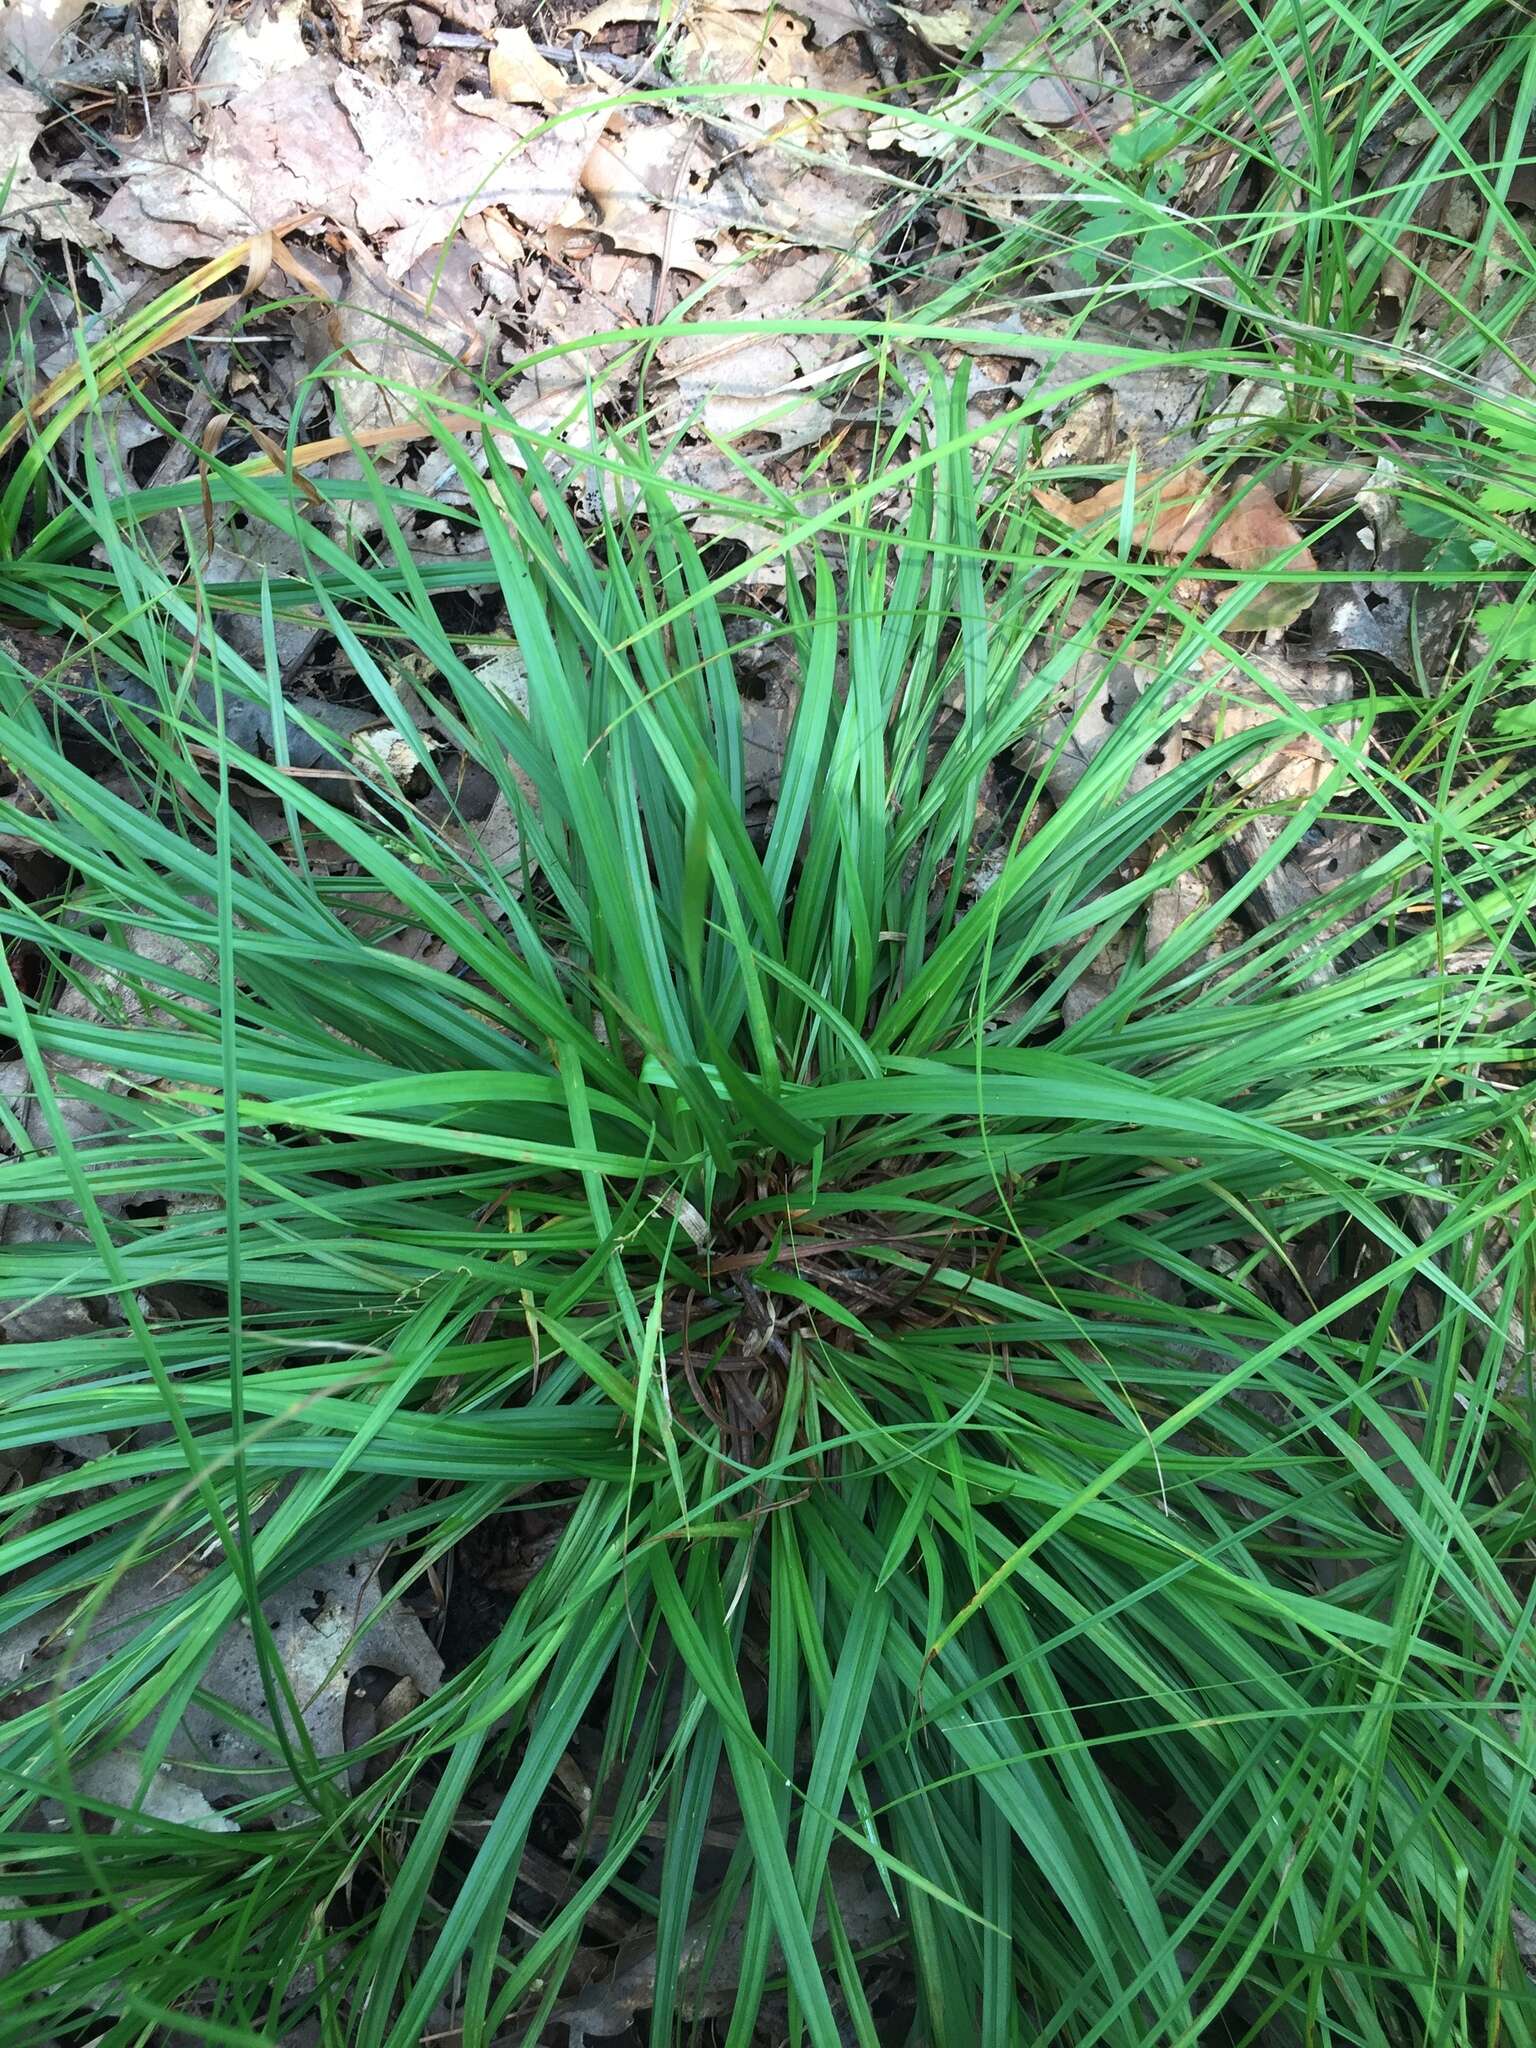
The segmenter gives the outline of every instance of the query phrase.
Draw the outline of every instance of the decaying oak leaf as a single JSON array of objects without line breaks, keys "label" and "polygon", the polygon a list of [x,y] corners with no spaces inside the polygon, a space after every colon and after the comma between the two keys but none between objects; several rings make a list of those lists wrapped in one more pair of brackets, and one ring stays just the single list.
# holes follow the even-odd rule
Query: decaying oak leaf
[{"label": "decaying oak leaf", "polygon": [[715,245],[721,229],[702,209],[698,200],[713,167],[700,143],[698,122],[681,118],[631,126],[620,138],[599,140],[589,153],[580,173],[582,186],[598,208],[600,229],[619,248],[664,259],[674,268],[702,276],[712,268],[712,255],[705,255],[699,244]]},{"label": "decaying oak leaf", "polygon": [[94,1759],[75,1774],[75,1791],[85,1798],[124,1810],[111,1823],[112,1833],[131,1832],[137,1823],[160,1820],[210,1833],[238,1832],[238,1823],[214,1808],[203,1790],[168,1765],[146,1770],[142,1757],[130,1750],[115,1750]]},{"label": "decaying oak leaf", "polygon": [[[500,203],[526,225],[543,231],[575,212],[574,193],[585,160],[608,115],[590,109],[606,95],[594,88],[573,97],[569,105],[589,109],[546,128],[538,113],[478,95],[463,95],[451,103],[421,87],[408,95],[403,81],[389,88],[361,74],[343,73],[335,86],[369,163],[369,182],[356,199],[362,231],[388,235],[384,266],[392,277],[401,278],[425,252],[448,238],[466,215]],[[394,233],[390,213],[403,215]]]},{"label": "decaying oak leaf", "polygon": [[[1266,484],[1257,481],[1232,494],[1205,551],[1216,560],[1239,570],[1254,571],[1282,561],[1286,571],[1308,574],[1316,571],[1315,557],[1301,542],[1300,532],[1282,510]],[[1284,631],[1309,607],[1316,593],[1316,586],[1286,582],[1265,585],[1230,623],[1229,631]]]},{"label": "decaying oak leaf", "polygon": [[102,224],[130,256],[156,266],[209,256],[255,231],[311,211],[379,242],[387,275],[398,281],[427,250],[445,241],[468,216],[501,205],[527,226],[547,230],[570,205],[584,160],[607,115],[587,110],[546,129],[541,112],[483,98],[457,102],[405,78],[390,87],[317,56],[210,110],[201,141],[187,124],[168,118],[125,163],[122,186],[102,214]]},{"label": "decaying oak leaf", "polygon": [[[1155,671],[1095,650],[1078,652],[1061,669],[1027,737],[1013,752],[1014,763],[1028,775],[1043,775],[1050,794],[1058,804],[1066,800],[1118,728],[1132,716],[1145,689],[1155,685]],[[1149,736],[1145,755],[1130,769],[1125,785],[1125,794],[1135,794],[1179,764],[1183,757],[1181,725],[1172,714]],[[1044,663],[1060,658],[1049,645],[1041,650]]]},{"label": "decaying oak leaf", "polygon": [[990,14],[954,5],[932,15],[905,8],[896,9],[908,26],[950,65],[978,36],[985,35],[979,68],[964,70],[955,88],[931,107],[886,115],[872,129],[871,147],[896,148],[927,159],[955,151],[964,139],[933,125],[934,118],[952,127],[978,127],[1002,117],[1016,121],[1027,134],[1081,123],[1088,108],[1104,98],[1119,78],[1106,65],[1104,46],[1092,36],[1065,47],[1056,35],[1047,42],[1033,13],[1018,9],[989,31]]},{"label": "decaying oak leaf", "polygon": [[679,417],[700,420],[711,439],[732,440],[747,432],[772,433],[781,445],[823,432],[828,417],[817,395],[823,373],[849,350],[845,336],[796,331],[795,316],[827,309],[868,287],[869,267],[818,255],[799,254],[767,258],[721,275],[697,305],[701,322],[738,321],[746,331],[732,336],[684,330],[659,345],[658,364],[672,379]]},{"label": "decaying oak leaf", "polygon": [[659,20],[660,0],[600,0],[598,4],[570,23],[570,32],[590,37],[599,36],[616,23],[627,22],[651,23]]},{"label": "decaying oak leaf", "polygon": [[[1144,509],[1132,528],[1132,543],[1160,554],[1182,555],[1194,547],[1211,521],[1214,499],[1210,480],[1198,465],[1189,465],[1176,472],[1150,473],[1138,480],[1137,504]],[[1035,496],[1041,507],[1078,531],[1118,519],[1125,498],[1126,480],[1119,480],[1106,485],[1085,499],[1073,501],[1054,488],[1037,489]]]},{"label": "decaying oak leaf", "polygon": [[[1175,472],[1150,473],[1138,481],[1138,515],[1132,528],[1133,544],[1175,559],[1197,553],[1249,573],[1280,563],[1285,570],[1314,574],[1317,564],[1300,533],[1262,481],[1218,491],[1198,464],[1189,464]],[[1286,629],[1307,608],[1315,594],[1315,586],[1290,582],[1262,585],[1227,626],[1228,631],[1256,632]],[[1035,490],[1042,508],[1078,531],[1119,519],[1127,482],[1118,480],[1075,502],[1051,486]]]}]

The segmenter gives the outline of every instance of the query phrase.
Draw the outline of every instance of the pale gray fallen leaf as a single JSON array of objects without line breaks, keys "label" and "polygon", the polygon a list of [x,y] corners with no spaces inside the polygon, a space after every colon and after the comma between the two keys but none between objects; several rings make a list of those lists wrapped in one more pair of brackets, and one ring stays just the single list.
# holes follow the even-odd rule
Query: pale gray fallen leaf
[{"label": "pale gray fallen leaf", "polygon": [[[346,1699],[352,1675],[367,1666],[412,1679],[424,1697],[441,1683],[443,1663],[418,1620],[398,1603],[385,1603],[378,1576],[384,1553],[376,1550],[310,1567],[296,1580],[262,1600],[276,1651],[296,1695],[310,1742],[322,1763],[343,1754]],[[200,1698],[189,1703],[166,1752],[182,1783],[208,1800],[293,1793],[293,1783],[274,1734],[260,1740],[211,1703],[222,1702],[257,1728],[272,1729],[252,1630],[243,1616],[223,1631],[200,1675]],[[79,1602],[59,1601],[12,1633],[0,1658],[0,1675],[14,1686],[45,1687],[62,1673],[70,1683],[83,1682],[172,1605],[194,1595],[203,1575],[194,1567],[179,1569],[146,1563],[129,1571],[116,1583],[80,1638],[70,1635]],[[276,1813],[279,1825],[306,1819],[309,1805],[298,1795],[285,1799]]]},{"label": "pale gray fallen leaf", "polygon": [[87,0],[8,0],[0,12],[0,62],[24,77],[47,81],[73,45],[72,30],[85,11]]},{"label": "pale gray fallen leaf", "polygon": [[846,336],[795,330],[795,317],[810,310],[831,309],[864,290],[870,276],[866,265],[819,255],[781,253],[723,272],[696,302],[701,321],[740,323],[737,334],[679,333],[660,344],[657,361],[673,383],[677,404],[668,413],[674,421],[698,420],[709,438],[729,441],[747,432],[773,433],[781,442],[825,427],[825,374],[851,353]]},{"label": "pale gray fallen leaf", "polygon": [[1087,109],[1099,102],[1110,88],[1101,45],[1092,39],[1071,50],[1047,59],[1035,51],[1029,58],[1005,59],[990,76],[1004,90],[1009,111],[1026,126],[1066,127],[1082,120]]},{"label": "pale gray fallen leaf", "polygon": [[[148,1819],[165,1821],[211,1833],[238,1831],[238,1823],[213,1808],[205,1795],[168,1764],[150,1772],[146,1784],[142,1758],[134,1752],[118,1749],[77,1767],[73,1785],[82,1796],[141,1814]],[[124,1819],[113,1822],[113,1833],[131,1831],[133,1821]]]},{"label": "pale gray fallen leaf", "polygon": [[311,57],[302,33],[306,10],[302,0],[280,0],[278,4],[223,17],[215,28],[196,76],[197,98],[205,104],[217,103],[246,92],[283,73],[301,68]]},{"label": "pale gray fallen leaf", "polygon": [[976,149],[955,167],[953,190],[954,201],[1000,225],[1011,225],[1038,218],[1042,204],[1068,190],[1069,173],[1065,163],[1060,167],[1048,158],[1054,144],[1004,120],[988,130],[993,143],[1010,142],[1011,148],[992,146]]},{"label": "pale gray fallen leaf", "polygon": [[1359,873],[1390,851],[1394,842],[1390,834],[1380,825],[1337,823],[1324,819],[1310,830],[1291,859],[1292,868],[1320,895]]},{"label": "pale gray fallen leaf", "polygon": [[85,249],[100,246],[105,238],[82,198],[32,169],[31,157],[48,114],[47,103],[37,94],[8,79],[0,78],[0,239],[0,263],[15,236],[64,241]]},{"label": "pale gray fallen leaf", "polygon": [[122,185],[102,214],[102,224],[131,255],[158,266],[212,255],[230,242],[312,211],[378,242],[388,276],[398,280],[469,215],[499,205],[537,228],[551,224],[569,203],[589,147],[606,115],[584,111],[528,142],[540,114],[483,98],[457,103],[408,78],[389,86],[326,57],[314,57],[209,110],[201,138],[168,110],[158,130],[124,160]]},{"label": "pale gray fallen leaf", "polygon": [[21,1902],[13,1897],[0,1899],[0,1980],[27,1962],[39,1960],[60,1946],[63,1937],[52,1933],[35,1919],[23,1916]]}]

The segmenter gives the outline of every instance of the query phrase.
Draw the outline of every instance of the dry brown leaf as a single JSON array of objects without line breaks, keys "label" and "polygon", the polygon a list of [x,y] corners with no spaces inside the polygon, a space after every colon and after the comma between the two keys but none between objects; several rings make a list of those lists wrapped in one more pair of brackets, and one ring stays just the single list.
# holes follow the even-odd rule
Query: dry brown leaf
[{"label": "dry brown leaf", "polygon": [[562,71],[539,54],[524,26],[498,28],[488,60],[489,80],[493,97],[509,103],[539,106],[552,113],[569,101],[573,86]]},{"label": "dry brown leaf", "polygon": [[700,208],[699,199],[712,167],[699,142],[698,122],[682,118],[630,127],[621,138],[599,140],[589,153],[580,173],[582,186],[598,208],[601,230],[618,248],[666,259],[672,268],[702,276],[712,268],[713,256],[704,254],[699,244],[715,245],[721,227]]},{"label": "dry brown leaf", "polygon": [[[1232,771],[1236,785],[1267,803],[1299,802],[1313,796],[1338,764],[1336,754],[1323,740],[1308,733],[1299,733],[1286,740],[1283,745]],[[1225,738],[1272,723],[1278,714],[1273,707],[1229,703],[1222,706],[1215,720],[1216,737]],[[1353,744],[1360,730],[1358,720],[1330,721],[1330,727],[1342,744]]]},{"label": "dry brown leaf", "polygon": [[[1193,550],[1239,570],[1253,572],[1283,561],[1286,570],[1315,573],[1316,561],[1266,485],[1253,483],[1219,496],[1200,467],[1192,463],[1174,473],[1150,473],[1139,481],[1138,503],[1147,509],[1131,529],[1134,544],[1170,557],[1187,556]],[[1254,632],[1283,630],[1304,612],[1315,597],[1315,585],[1279,583],[1261,587],[1227,626],[1228,631]],[[1036,489],[1036,500],[1043,508],[1076,530],[1108,522],[1120,513],[1127,484],[1122,480],[1110,483],[1084,500],[1073,501],[1054,488]]]},{"label": "dry brown leaf", "polygon": [[[1199,465],[1189,465],[1175,473],[1149,473],[1138,480],[1137,503],[1147,508],[1131,529],[1133,542],[1154,552],[1173,555],[1189,552],[1209,523],[1213,499],[1209,480]],[[1036,499],[1045,509],[1078,531],[1118,517],[1125,497],[1126,481],[1120,480],[1106,485],[1086,499],[1073,502],[1054,487],[1036,490]]]},{"label": "dry brown leaf", "polygon": [[686,330],[660,344],[658,364],[673,379],[679,420],[697,419],[710,437],[729,441],[748,432],[772,433],[782,445],[824,432],[827,414],[816,393],[828,368],[851,351],[845,336],[795,331],[795,316],[864,290],[870,277],[867,267],[839,261],[833,269],[823,256],[769,257],[722,275],[698,304],[701,321],[738,321],[756,330],[737,335],[701,334]]},{"label": "dry brown leaf", "polygon": [[[1118,77],[1107,70],[1103,44],[1091,37],[1064,48],[1059,41],[1044,42],[1034,14],[1018,9],[987,41],[980,66],[963,72],[954,88],[927,107],[883,115],[871,129],[871,147],[900,149],[925,159],[972,152],[966,138],[949,130],[981,127],[1004,115],[1034,137],[1043,129],[1081,124],[1087,109],[1105,97]],[[936,15],[919,15],[915,10],[897,9],[930,46],[950,60],[965,48],[977,30],[968,9],[952,7]]]},{"label": "dry brown leaf", "polygon": [[597,112],[562,122],[525,146],[524,137],[542,125],[540,114],[486,99],[456,103],[408,79],[389,87],[325,58],[313,58],[210,111],[203,146],[185,125],[170,120],[126,166],[124,183],[102,215],[102,223],[131,256],[161,266],[209,254],[235,239],[311,211],[380,241],[386,272],[397,280],[471,214],[502,205],[529,226],[545,229],[570,205],[583,161],[605,116]]},{"label": "dry brown leaf", "polygon": [[[527,345],[515,345],[516,357],[535,356],[503,390],[503,403],[511,418],[530,430],[562,438],[577,446],[588,446],[594,429],[588,400],[599,403],[609,368],[633,353],[624,343],[600,339],[648,317],[654,289],[651,267],[628,256],[619,257],[598,253],[586,265],[587,283],[580,288],[536,270],[524,300],[529,332]],[[525,459],[520,449],[508,457],[519,468]]]},{"label": "dry brown leaf", "polygon": [[[362,145],[370,175],[356,198],[359,228],[386,236],[385,264],[392,277],[401,277],[425,252],[447,238],[467,214],[500,204],[527,225],[544,231],[570,210],[583,163],[608,116],[591,110],[546,129],[538,114],[478,95],[465,95],[452,105],[422,86],[408,93],[404,81],[390,88],[362,74],[342,73],[335,90]],[[586,88],[570,105],[590,108],[605,96]],[[542,130],[534,141],[523,141],[533,130]]]},{"label": "dry brown leaf", "polygon": [[1080,123],[1086,109],[1101,101],[1119,80],[1108,67],[1104,45],[1093,36],[1065,48],[1057,38],[1043,40],[1035,17],[1021,8],[1013,13],[999,34],[989,39],[983,58],[984,70],[1016,118],[1024,124],[1063,127]]},{"label": "dry brown leaf", "polygon": [[[1302,535],[1280,508],[1268,486],[1258,481],[1231,497],[1205,551],[1228,566],[1249,572],[1267,567],[1283,558],[1286,571],[1312,573],[1318,566],[1310,550],[1299,545]],[[1311,605],[1317,586],[1277,582],[1261,589],[1229,624],[1228,631],[1282,631],[1290,625]]]},{"label": "dry brown leaf", "polygon": [[[1297,547],[1302,537],[1293,522],[1283,513],[1268,486],[1257,481],[1229,499],[1221,519],[1205,551],[1228,566],[1246,571],[1267,566]],[[1301,548],[1288,565],[1309,572],[1317,567],[1309,549]]]},{"label": "dry brown leaf", "polygon": [[850,35],[895,25],[895,11],[882,0],[797,0],[798,11],[810,22],[818,43],[824,47]]},{"label": "dry brown leaf", "polygon": [[1146,958],[1151,959],[1166,946],[1183,924],[1209,907],[1211,898],[1208,884],[1199,870],[1183,872],[1170,884],[1154,892],[1148,904],[1145,945]]},{"label": "dry brown leaf", "polygon": [[343,211],[341,195],[367,178],[367,163],[332,89],[340,70],[331,59],[312,59],[302,67],[269,80],[208,115],[205,148],[190,128],[169,113],[142,153],[125,157],[123,183],[101,215],[102,224],[131,257],[163,267],[217,251],[230,240],[308,211],[321,193],[325,212]]}]

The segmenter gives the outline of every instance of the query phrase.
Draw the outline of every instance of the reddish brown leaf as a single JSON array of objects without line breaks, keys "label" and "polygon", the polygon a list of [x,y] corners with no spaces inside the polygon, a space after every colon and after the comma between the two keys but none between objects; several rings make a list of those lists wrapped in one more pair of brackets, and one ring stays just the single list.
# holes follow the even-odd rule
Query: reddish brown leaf
[{"label": "reddish brown leaf", "polygon": [[[1280,508],[1272,492],[1264,483],[1254,483],[1230,500],[1205,552],[1232,568],[1247,570],[1269,566],[1300,543],[1300,532]],[[1287,568],[1305,572],[1315,571],[1317,565],[1309,549],[1301,548],[1286,564]]]},{"label": "reddish brown leaf", "polygon": [[[1213,496],[1208,478],[1198,465],[1189,465],[1177,472],[1150,473],[1138,480],[1137,505],[1145,510],[1132,529],[1134,543],[1158,553],[1174,555],[1190,550],[1209,522]],[[1106,485],[1086,499],[1074,502],[1055,489],[1038,490],[1035,497],[1042,507],[1077,530],[1118,518],[1126,492],[1124,479]]]}]

